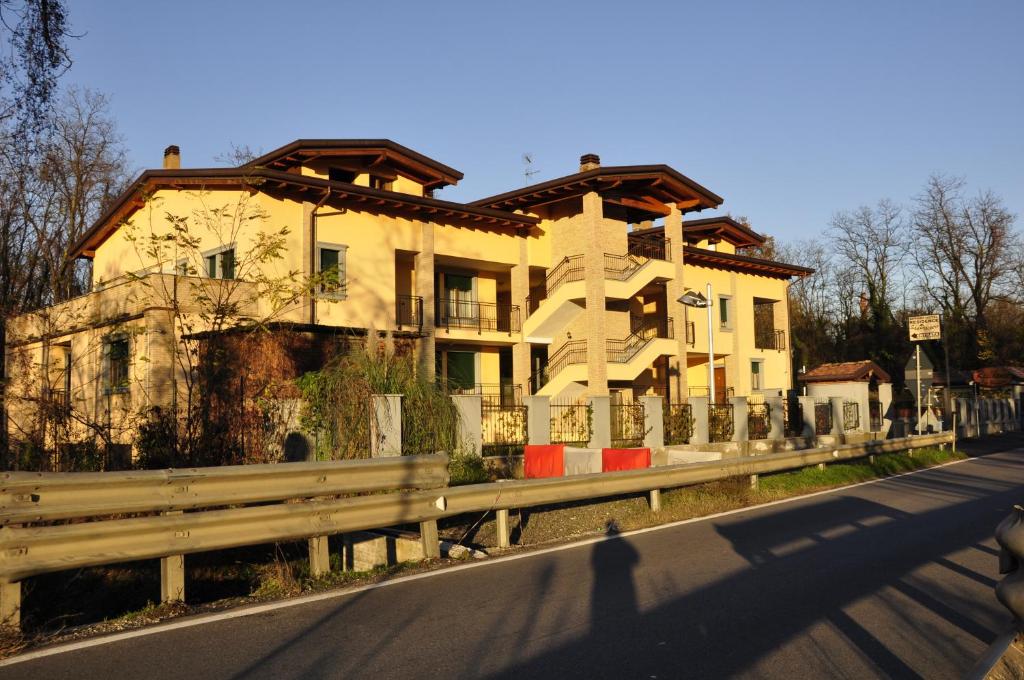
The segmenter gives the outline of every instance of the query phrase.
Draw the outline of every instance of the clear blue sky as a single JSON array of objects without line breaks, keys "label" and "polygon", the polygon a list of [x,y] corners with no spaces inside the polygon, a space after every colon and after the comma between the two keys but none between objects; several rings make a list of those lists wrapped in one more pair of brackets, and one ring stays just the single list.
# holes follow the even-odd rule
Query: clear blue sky
[{"label": "clear blue sky", "polygon": [[234,143],[266,151],[300,137],[388,137],[465,172],[464,182],[438,196],[467,201],[523,185],[523,152],[533,152],[536,182],[575,171],[582,152],[598,152],[605,164],[668,163],[727,199],[722,210],[749,217],[756,229],[789,240],[820,234],[833,212],[887,197],[907,202],[935,170],[965,176],[973,189],[992,188],[1018,214],[1024,213],[1024,12],[1022,0],[790,2],[442,2],[145,2],[69,0],[74,29],[86,35],[72,44],[75,65],[66,80],[111,94],[113,111],[138,169],[159,166],[165,145],[179,144],[185,167],[209,166]]}]

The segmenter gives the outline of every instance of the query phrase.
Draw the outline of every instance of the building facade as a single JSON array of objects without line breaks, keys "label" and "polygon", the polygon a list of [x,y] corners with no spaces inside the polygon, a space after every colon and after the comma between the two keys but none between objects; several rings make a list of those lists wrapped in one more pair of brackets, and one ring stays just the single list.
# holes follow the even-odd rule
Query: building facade
[{"label": "building facade", "polygon": [[[77,410],[111,427],[126,414],[177,399],[198,358],[181,355],[181,337],[229,331],[234,319],[255,319],[308,336],[376,336],[415,351],[420,367],[453,389],[504,395],[541,394],[564,400],[604,393],[626,400],[641,394],[660,394],[674,401],[709,392],[709,362],[714,368],[716,401],[732,394],[779,393],[792,387],[787,289],[792,278],[810,274],[810,269],[742,254],[737,250],[762,244],[765,238],[727,217],[688,219],[689,215],[721,206],[723,199],[667,165],[603,167],[596,155],[583,156],[577,173],[469,203],[446,202],[434,194],[464,177],[456,169],[388,140],[298,140],[235,169],[181,169],[178,147],[168,147],[163,168],[144,172],[75,246],[72,256],[92,260],[92,292],[9,323],[7,376],[41,404]],[[32,408],[9,406],[8,429],[13,439],[32,427]],[[706,309],[687,307],[679,300],[688,291],[706,292],[711,284],[711,329]]]}]

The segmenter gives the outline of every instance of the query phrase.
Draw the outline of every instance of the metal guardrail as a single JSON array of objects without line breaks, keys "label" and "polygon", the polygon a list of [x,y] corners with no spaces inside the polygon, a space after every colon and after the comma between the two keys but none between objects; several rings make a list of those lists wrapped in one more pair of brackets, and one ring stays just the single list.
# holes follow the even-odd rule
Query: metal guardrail
[{"label": "metal guardrail", "polygon": [[[34,575],[84,567],[174,556],[279,541],[290,541],[418,522],[424,523],[463,513],[493,511],[503,513],[507,529],[507,510],[699,484],[744,475],[764,474],[916,447],[949,443],[953,435],[947,433],[894,440],[885,440],[700,463],[570,477],[512,481],[437,489],[272,504],[123,519],[113,519],[52,526],[0,528],[0,610],[8,625],[17,625],[20,606],[20,580]],[[18,503],[43,503],[62,477],[64,486],[95,499],[81,507],[86,516],[129,512],[120,493],[106,479],[111,473],[10,473],[5,479],[5,491],[20,483]],[[351,472],[363,467],[379,472],[391,464],[388,484],[411,485],[405,474],[421,465],[434,472],[443,455],[360,462],[347,465]],[[217,478],[217,469],[194,469],[192,479]],[[326,466],[332,464],[281,464],[264,466],[288,476],[288,465]],[[309,495],[309,470],[305,470],[306,483],[293,490],[295,498]],[[56,515],[68,517],[67,495],[54,506]],[[120,474],[122,488],[131,488],[130,474]],[[36,483],[38,499],[32,499],[29,484]],[[322,496],[323,488],[311,492]],[[507,544],[507,534],[498,541]],[[72,475],[82,481],[67,480]]]}]

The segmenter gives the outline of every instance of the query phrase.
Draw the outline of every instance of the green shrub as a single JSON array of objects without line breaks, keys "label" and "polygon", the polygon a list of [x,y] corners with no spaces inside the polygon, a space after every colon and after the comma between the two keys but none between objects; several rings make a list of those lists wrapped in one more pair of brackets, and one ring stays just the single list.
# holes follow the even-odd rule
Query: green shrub
[{"label": "green shrub", "polygon": [[492,481],[491,476],[484,462],[483,458],[478,455],[470,453],[455,453],[450,456],[448,466],[451,486],[456,486],[469,484],[484,483]]}]

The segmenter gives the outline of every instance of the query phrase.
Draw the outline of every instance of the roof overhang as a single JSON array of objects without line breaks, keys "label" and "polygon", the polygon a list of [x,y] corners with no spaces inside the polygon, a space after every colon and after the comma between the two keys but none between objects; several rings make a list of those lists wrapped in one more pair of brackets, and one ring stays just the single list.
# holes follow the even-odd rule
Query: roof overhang
[{"label": "roof overhang", "polygon": [[684,246],[684,263],[779,278],[804,277],[815,272],[810,268],[742,255],[712,251],[691,246]]},{"label": "roof overhang", "polygon": [[683,225],[684,237],[688,242],[693,244],[706,240],[713,243],[719,241],[724,240],[738,247],[757,246],[765,243],[766,238],[743,224],[727,216],[685,221]]}]

